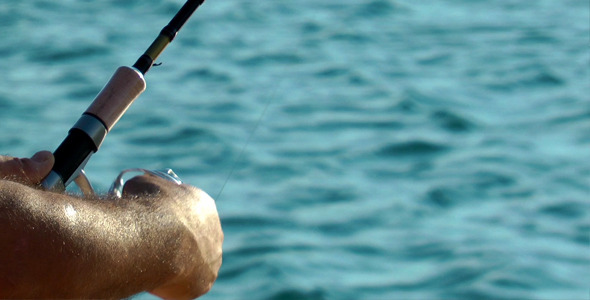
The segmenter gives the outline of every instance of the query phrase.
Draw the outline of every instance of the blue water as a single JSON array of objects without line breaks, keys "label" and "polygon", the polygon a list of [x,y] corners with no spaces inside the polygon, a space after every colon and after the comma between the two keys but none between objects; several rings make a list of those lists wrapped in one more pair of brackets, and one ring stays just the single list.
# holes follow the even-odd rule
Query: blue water
[{"label": "blue water", "polygon": [[[216,198],[226,237],[220,278],[205,299],[584,299],[590,298],[590,100],[589,1],[446,0],[432,1],[391,0],[207,1],[186,25],[146,77],[148,89],[121,120],[86,169],[95,186],[104,191],[122,168],[173,168],[185,181],[200,187]],[[118,66],[132,65],[183,2],[178,0],[78,1],[4,1],[0,6],[0,121],[0,152],[25,157],[40,149],[53,150]]]}]

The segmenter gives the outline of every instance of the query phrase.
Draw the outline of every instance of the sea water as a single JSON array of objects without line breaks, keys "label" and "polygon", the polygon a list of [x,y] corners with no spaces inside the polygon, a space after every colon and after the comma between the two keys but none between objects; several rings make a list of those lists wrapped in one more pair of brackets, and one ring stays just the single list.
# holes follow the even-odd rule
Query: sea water
[{"label": "sea water", "polygon": [[[85,169],[96,188],[104,192],[121,169],[129,168],[173,168],[185,182],[201,187],[216,199],[225,234],[224,262],[217,282],[205,299],[588,299],[590,291],[590,106],[589,2],[584,0],[492,1],[454,0],[423,1],[393,0],[207,1],[193,16],[146,76],[147,90],[115,127]],[[180,0],[111,1],[31,0],[0,3],[0,153],[26,157],[41,149],[54,150],[70,128],[119,65],[132,65],[182,4]],[[151,298],[146,293],[136,299]]]}]

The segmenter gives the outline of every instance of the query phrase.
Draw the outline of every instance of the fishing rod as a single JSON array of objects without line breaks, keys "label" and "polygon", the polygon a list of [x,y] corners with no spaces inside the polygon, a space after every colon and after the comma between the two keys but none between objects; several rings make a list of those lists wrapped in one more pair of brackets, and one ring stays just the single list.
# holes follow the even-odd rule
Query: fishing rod
[{"label": "fishing rod", "polygon": [[[83,169],[92,155],[97,152],[105,137],[134,101],[146,89],[146,83],[144,77],[159,56],[175,37],[177,33],[195,11],[206,0],[188,0],[165,27],[161,31],[157,37],[143,54],[139,58],[132,67],[124,66],[119,67],[91,104],[69,131],[67,136],[54,152],[55,163],[51,172],[41,183],[42,187],[47,190],[62,192],[74,179],[81,188],[80,184],[90,185],[84,174]],[[76,178],[84,177],[79,183]]]}]

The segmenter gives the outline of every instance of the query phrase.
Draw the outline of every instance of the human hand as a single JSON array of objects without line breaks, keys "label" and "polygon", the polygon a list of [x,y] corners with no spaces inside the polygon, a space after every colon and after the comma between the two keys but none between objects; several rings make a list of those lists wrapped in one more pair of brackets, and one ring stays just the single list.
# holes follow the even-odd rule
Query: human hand
[{"label": "human hand", "polygon": [[124,185],[123,198],[134,199],[150,199],[147,204],[170,210],[175,217],[182,225],[186,238],[177,249],[168,249],[175,257],[175,263],[172,267],[175,271],[175,275],[169,278],[149,292],[157,296],[167,299],[193,299],[208,292],[216,279],[221,265],[223,236],[219,218],[214,200],[202,190],[185,184],[179,185],[152,175],[143,175],[131,179]]},{"label": "human hand", "polygon": [[37,185],[48,175],[52,168],[54,163],[54,158],[51,152],[47,151],[38,152],[30,158],[18,158],[0,155],[0,179],[13,181],[32,186]]}]

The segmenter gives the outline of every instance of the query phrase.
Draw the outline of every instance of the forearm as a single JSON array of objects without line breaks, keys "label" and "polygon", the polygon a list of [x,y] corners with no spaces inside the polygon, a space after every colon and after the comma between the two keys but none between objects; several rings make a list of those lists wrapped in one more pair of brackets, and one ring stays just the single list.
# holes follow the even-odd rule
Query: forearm
[{"label": "forearm", "polygon": [[64,195],[41,191],[8,181],[0,181],[0,237],[3,242],[0,246],[0,289],[0,297],[23,298],[40,297],[63,298],[120,298],[158,286],[179,272],[176,262],[178,253],[174,249],[182,249],[188,243],[186,230],[167,206],[146,205],[149,199],[142,199],[143,203],[127,200],[112,202],[100,200],[86,200]]}]

